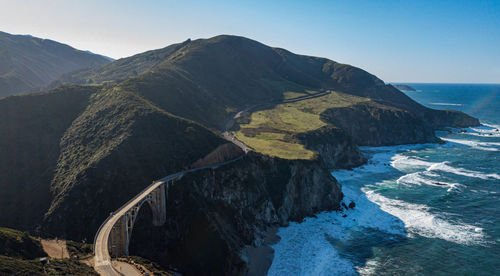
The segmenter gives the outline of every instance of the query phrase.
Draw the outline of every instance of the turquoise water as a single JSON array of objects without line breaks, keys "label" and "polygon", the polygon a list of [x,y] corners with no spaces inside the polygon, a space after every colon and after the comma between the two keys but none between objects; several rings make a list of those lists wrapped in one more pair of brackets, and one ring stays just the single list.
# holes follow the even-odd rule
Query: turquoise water
[{"label": "turquoise water", "polygon": [[331,173],[343,184],[344,202],[348,205],[352,199],[356,204],[356,208],[337,212],[326,212],[279,230],[280,242],[274,245],[275,256],[269,275],[500,275],[500,85],[413,84],[409,84],[419,91],[406,94],[430,108],[460,110],[479,118],[485,126],[465,129],[466,133],[460,133],[458,129],[452,129],[451,133],[444,131],[436,134],[447,142],[443,145],[433,144],[362,148],[363,152],[370,158],[368,164],[351,171],[344,170]]}]

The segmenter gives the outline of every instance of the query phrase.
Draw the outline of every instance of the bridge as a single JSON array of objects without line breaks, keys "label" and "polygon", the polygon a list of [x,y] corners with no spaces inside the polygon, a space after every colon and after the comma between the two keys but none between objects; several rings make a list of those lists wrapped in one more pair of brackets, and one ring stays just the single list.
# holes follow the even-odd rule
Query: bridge
[{"label": "bridge", "polygon": [[131,237],[134,224],[140,209],[144,203],[148,203],[153,213],[153,225],[158,226],[163,225],[166,221],[167,212],[166,208],[167,204],[169,187],[176,181],[180,179],[187,174],[206,169],[212,169],[232,163],[241,159],[246,155],[242,155],[234,159],[207,166],[191,169],[172,174],[154,182],[110,215],[100,226],[94,240],[94,266],[97,272],[101,275],[121,275],[113,266],[111,260],[113,258],[129,255],[128,248]]},{"label": "bridge", "polygon": [[[129,255],[128,249],[132,234],[134,224],[137,217],[142,206],[146,203],[150,206],[153,216],[153,225],[160,226],[166,222],[167,214],[167,204],[169,187],[173,185],[178,180],[187,174],[206,169],[214,169],[220,166],[235,162],[243,158],[251,149],[232,135],[229,130],[233,123],[243,112],[247,112],[251,109],[261,105],[254,105],[243,110],[234,115],[229,121],[225,123],[225,128],[222,135],[225,139],[233,143],[242,149],[245,154],[231,160],[207,166],[186,170],[169,175],[159,180],[155,181],[114,212],[102,223],[97,232],[94,239],[94,269],[101,275],[123,275],[112,266],[112,257],[115,258]],[[314,94],[286,100],[275,102],[273,104],[294,102],[326,95],[331,91],[327,91]]]}]

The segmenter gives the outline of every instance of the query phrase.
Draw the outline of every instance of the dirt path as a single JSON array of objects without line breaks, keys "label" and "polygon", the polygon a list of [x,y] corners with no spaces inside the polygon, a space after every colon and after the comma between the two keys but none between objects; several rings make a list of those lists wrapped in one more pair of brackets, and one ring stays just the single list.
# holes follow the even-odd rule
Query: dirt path
[{"label": "dirt path", "polygon": [[66,245],[66,241],[64,240],[48,239],[41,239],[42,248],[49,256],[53,258],[60,259],[69,258],[69,254]]}]

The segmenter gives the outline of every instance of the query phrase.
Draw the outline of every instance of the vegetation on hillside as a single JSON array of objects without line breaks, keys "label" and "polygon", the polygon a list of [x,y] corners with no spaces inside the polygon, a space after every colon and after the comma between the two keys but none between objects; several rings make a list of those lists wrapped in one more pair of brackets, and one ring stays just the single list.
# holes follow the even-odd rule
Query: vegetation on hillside
[{"label": "vegetation on hillside", "polygon": [[0,227],[0,255],[8,256],[14,258],[33,259],[37,257],[47,256],[46,255],[43,250],[39,241],[32,237],[26,232],[22,232],[14,229]]},{"label": "vegetation on hillside", "polygon": [[48,92],[8,97],[0,100],[0,211],[0,225],[25,230],[33,230],[35,225],[40,224],[44,214],[47,210],[51,200],[50,185],[60,152],[60,141],[68,127],[88,105],[90,95],[99,91],[98,87],[65,86]]},{"label": "vegetation on hillside", "polygon": [[[38,259],[47,255],[43,250],[39,240],[31,236],[27,233],[12,229],[6,228],[0,228],[0,275],[98,275],[91,267],[73,259],[66,259],[62,260],[50,259],[45,265]],[[74,247],[77,244],[73,243]]]},{"label": "vegetation on hillside", "polygon": [[349,106],[362,102],[370,102],[370,99],[337,92],[332,93],[316,98],[289,103],[280,104],[269,108],[252,112],[250,116],[242,117],[239,121],[239,128],[235,133],[236,137],[257,151],[272,156],[288,159],[314,159],[318,154],[312,150],[305,147],[304,142],[297,137],[298,134],[313,131],[328,125],[328,123],[322,120],[319,115],[328,109]]}]

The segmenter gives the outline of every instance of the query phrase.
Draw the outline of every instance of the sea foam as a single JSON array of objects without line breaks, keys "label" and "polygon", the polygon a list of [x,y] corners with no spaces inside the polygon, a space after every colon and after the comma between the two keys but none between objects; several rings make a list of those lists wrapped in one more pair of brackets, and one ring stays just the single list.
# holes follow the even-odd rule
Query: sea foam
[{"label": "sea foam", "polygon": [[[485,235],[482,228],[455,220],[447,213],[434,213],[433,209],[425,205],[407,202],[401,199],[382,195],[379,189],[386,189],[396,185],[429,185],[446,187],[449,191],[460,189],[465,186],[458,183],[442,182],[440,172],[444,172],[483,179],[500,179],[500,175],[484,173],[451,166],[449,162],[430,162],[420,157],[404,155],[404,152],[418,151],[422,149],[435,148],[439,145],[411,145],[388,147],[362,147],[363,152],[369,157],[368,163],[352,170],[341,170],[331,173],[342,184],[344,196],[343,202],[347,205],[353,200],[356,204],[355,208],[336,212],[325,212],[318,214],[316,218],[307,218],[301,223],[292,223],[287,227],[280,228],[278,234],[282,239],[274,246],[275,256],[268,275],[365,275],[376,271],[377,259],[368,259],[361,263],[357,262],[349,257],[349,252],[343,252],[344,244],[357,243],[357,237],[378,231],[385,234],[385,239],[394,239],[390,237],[412,238],[418,235],[427,238],[440,239],[463,245],[483,244]],[[440,184],[435,184],[437,178]]]},{"label": "sea foam", "polygon": [[365,192],[368,199],[380,206],[382,210],[397,217],[403,221],[406,229],[410,232],[429,238],[437,238],[456,243],[468,245],[471,244],[482,244],[484,236],[481,228],[463,223],[452,223],[430,212],[428,207],[424,205],[410,203],[395,199],[390,199],[367,189]]},{"label": "sea foam", "polygon": [[443,140],[451,143],[463,145],[471,147],[476,149],[490,151],[500,151],[500,143],[496,142],[485,142],[474,140],[458,139],[444,138],[440,138]]},{"label": "sea foam", "polygon": [[473,178],[477,178],[485,180],[492,179],[500,179],[500,175],[495,173],[488,174],[480,172],[469,170],[463,168],[448,166],[449,162],[445,161],[443,162],[437,163],[430,166],[427,170],[428,171],[442,171],[454,174]]}]

